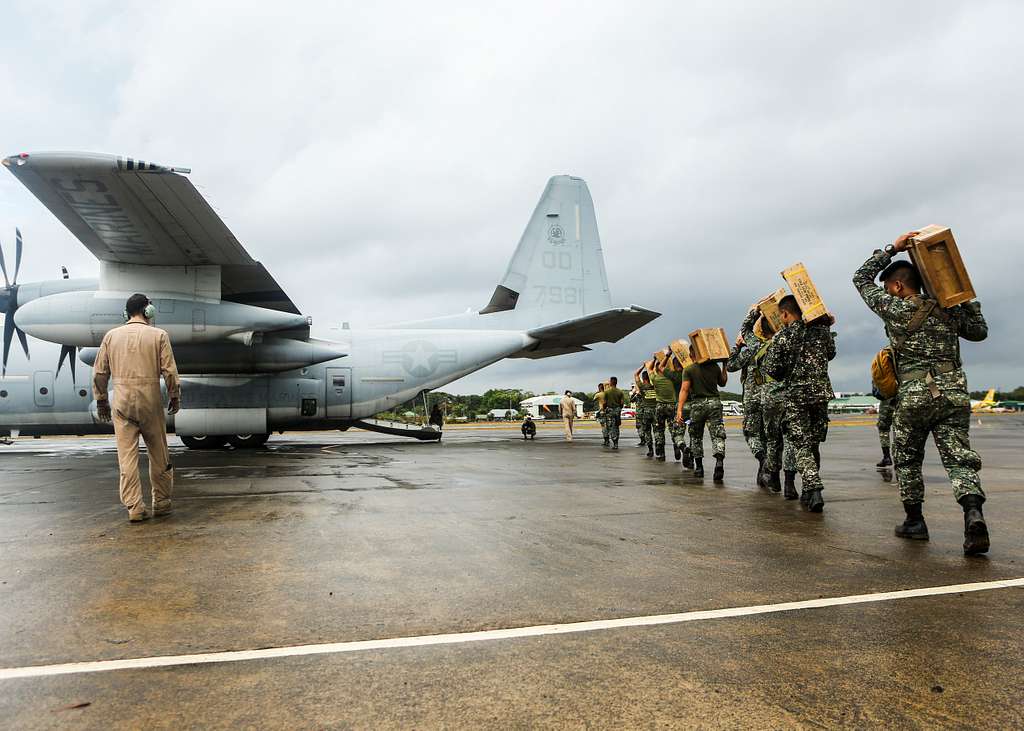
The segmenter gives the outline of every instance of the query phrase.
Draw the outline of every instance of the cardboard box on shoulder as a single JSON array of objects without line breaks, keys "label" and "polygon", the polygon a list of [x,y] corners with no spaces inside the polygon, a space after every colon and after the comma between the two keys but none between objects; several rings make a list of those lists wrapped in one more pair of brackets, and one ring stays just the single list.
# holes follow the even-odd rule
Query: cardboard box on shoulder
[{"label": "cardboard box on shoulder", "polygon": [[780,288],[763,298],[757,303],[757,307],[774,332],[779,332],[783,326],[779,309],[778,304],[787,293],[784,288]]},{"label": "cardboard box on shoulder", "polygon": [[681,369],[684,369],[693,362],[690,353],[690,345],[686,340],[678,339],[673,341],[668,345],[671,352],[679,361],[681,365]]},{"label": "cardboard box on shoulder", "polygon": [[781,272],[788,284],[800,307],[803,314],[803,321],[809,323],[830,315],[829,311],[819,294],[803,263],[799,262]]},{"label": "cardboard box on shoulder", "polygon": [[649,376],[653,378],[655,371],[655,364],[653,359],[645,362],[644,364],[644,368],[647,372]]},{"label": "cardboard box on shoulder", "polygon": [[661,349],[663,350],[656,351],[653,355],[653,359],[656,367],[661,368],[665,363],[668,359],[669,354],[668,349]]},{"label": "cardboard box on shoulder", "polygon": [[696,363],[702,363],[708,361],[722,361],[728,359],[730,350],[724,328],[701,328],[690,333],[690,340],[694,347]]},{"label": "cardboard box on shoulder", "polygon": [[952,233],[949,228],[933,224],[925,227],[911,240],[912,244],[908,250],[911,260],[920,272],[925,288],[941,307],[946,308],[975,299],[975,293]]}]

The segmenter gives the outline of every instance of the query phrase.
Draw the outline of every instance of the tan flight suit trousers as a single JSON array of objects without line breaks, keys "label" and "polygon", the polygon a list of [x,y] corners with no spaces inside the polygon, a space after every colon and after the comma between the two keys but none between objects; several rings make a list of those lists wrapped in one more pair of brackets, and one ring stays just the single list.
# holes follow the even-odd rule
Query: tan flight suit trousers
[{"label": "tan flight suit trousers", "polygon": [[574,416],[563,416],[563,421],[565,436],[566,441],[573,441],[573,428]]},{"label": "tan flight suit trousers", "polygon": [[140,435],[145,443],[149,462],[149,474],[152,491],[152,500],[154,508],[166,506],[171,500],[173,489],[173,470],[170,461],[166,437],[165,417],[162,408],[156,415],[140,423],[127,417],[114,407],[112,415],[116,438],[120,476],[119,491],[121,501],[132,515],[142,512],[145,508],[139,469],[139,441]]},{"label": "tan flight suit trousers", "polygon": [[120,475],[120,499],[132,516],[145,510],[138,464],[140,435],[146,444],[154,508],[169,507],[173,489],[173,472],[167,448],[164,400],[160,387],[160,377],[164,378],[169,398],[180,398],[180,386],[176,366],[167,333],[145,323],[134,320],[108,332],[104,337],[94,365],[94,397],[98,400],[107,397],[107,385],[112,376],[114,389],[111,407],[117,446]]}]

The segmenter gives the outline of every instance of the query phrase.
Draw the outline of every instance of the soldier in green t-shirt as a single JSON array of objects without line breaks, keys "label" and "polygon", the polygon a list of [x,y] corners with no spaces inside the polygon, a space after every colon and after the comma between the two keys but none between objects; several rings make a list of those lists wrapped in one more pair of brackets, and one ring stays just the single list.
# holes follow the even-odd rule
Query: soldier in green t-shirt
[{"label": "soldier in green t-shirt", "polygon": [[655,365],[655,373],[651,380],[655,393],[656,404],[655,409],[655,422],[653,435],[655,456],[658,461],[665,461],[665,434],[666,426],[672,423],[677,396],[676,388],[665,372],[665,363]]},{"label": "soldier in green t-shirt", "polygon": [[617,387],[617,377],[613,376],[609,379],[610,386],[604,390],[604,412],[606,428],[607,429],[603,445],[608,446],[610,440],[613,449],[617,450],[620,433],[621,417],[621,412],[626,400],[626,394]]},{"label": "soldier in green t-shirt", "polygon": [[667,417],[668,428],[673,442],[675,460],[682,458],[682,466],[689,469],[693,467],[693,457],[688,443],[686,423],[690,418],[690,406],[686,405],[683,412],[684,424],[679,424],[675,421],[674,414],[679,392],[682,386],[683,376],[683,366],[678,356],[672,353],[667,360],[663,374],[673,383],[675,394],[670,412]]},{"label": "soldier in green t-shirt", "polygon": [[[680,392],[676,415],[676,424],[684,423],[683,410],[687,402],[691,404],[690,423],[690,445],[694,459],[694,477],[703,477],[703,438],[706,425],[711,436],[713,451],[716,462],[713,478],[716,483],[724,479],[724,463],[726,434],[718,388],[726,385],[728,378],[725,363],[719,364],[712,361],[706,361],[701,363],[693,363],[683,371],[683,383]],[[691,344],[691,357],[696,356]]]}]

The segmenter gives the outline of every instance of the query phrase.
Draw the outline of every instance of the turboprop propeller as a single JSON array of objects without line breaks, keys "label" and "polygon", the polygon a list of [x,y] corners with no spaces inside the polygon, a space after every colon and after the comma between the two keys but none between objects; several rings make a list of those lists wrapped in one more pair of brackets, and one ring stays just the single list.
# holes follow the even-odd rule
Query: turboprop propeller
[{"label": "turboprop propeller", "polygon": [[20,269],[23,249],[21,230],[16,228],[15,266],[13,280],[9,280],[2,245],[0,245],[0,270],[2,270],[5,285],[3,290],[0,294],[0,312],[4,312],[5,318],[3,340],[2,375],[6,375],[6,370],[11,344],[16,333],[27,358],[30,358],[26,334],[15,325],[14,316],[18,306],[17,301],[18,284],[17,280]]}]

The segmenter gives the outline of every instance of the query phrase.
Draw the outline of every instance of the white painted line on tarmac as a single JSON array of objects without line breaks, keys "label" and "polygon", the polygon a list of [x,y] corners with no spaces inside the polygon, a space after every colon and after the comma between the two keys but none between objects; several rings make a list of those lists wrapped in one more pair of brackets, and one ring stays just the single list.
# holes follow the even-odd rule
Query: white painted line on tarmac
[{"label": "white painted line on tarmac", "polygon": [[316,655],[479,642],[672,624],[840,606],[883,602],[905,599],[1024,587],[1024,578],[933,587],[770,604],[622,618],[447,634],[413,636],[371,640],[289,646],[273,648],[69,663],[0,669],[0,680],[6,680],[111,671],[221,663]]}]

